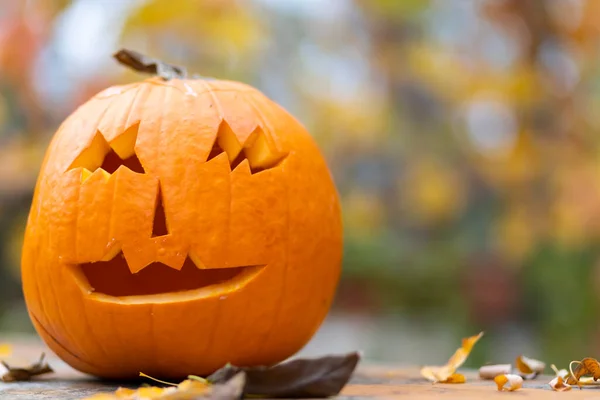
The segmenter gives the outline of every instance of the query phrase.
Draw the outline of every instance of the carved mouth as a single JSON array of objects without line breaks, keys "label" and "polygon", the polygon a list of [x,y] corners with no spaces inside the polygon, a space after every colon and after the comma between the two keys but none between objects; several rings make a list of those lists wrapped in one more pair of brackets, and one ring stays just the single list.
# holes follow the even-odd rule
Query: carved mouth
[{"label": "carved mouth", "polygon": [[122,253],[108,261],[102,261],[77,265],[74,269],[75,276],[80,286],[90,293],[105,300],[129,298],[133,301],[137,298],[141,300],[167,300],[166,295],[172,295],[171,300],[175,297],[206,297],[207,295],[224,294],[252,280],[265,266],[244,266],[227,268],[207,269],[198,268],[189,257],[185,261],[183,267],[178,271],[159,262],[152,263],[137,273],[132,274]]}]

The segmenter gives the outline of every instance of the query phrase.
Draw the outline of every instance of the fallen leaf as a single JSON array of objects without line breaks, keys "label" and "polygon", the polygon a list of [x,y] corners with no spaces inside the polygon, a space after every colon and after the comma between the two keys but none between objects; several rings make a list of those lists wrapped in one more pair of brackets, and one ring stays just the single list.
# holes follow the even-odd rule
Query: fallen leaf
[{"label": "fallen leaf", "polygon": [[[163,399],[169,398],[170,399],[185,399],[187,395],[197,395],[192,393],[186,393],[178,392],[177,389],[169,387],[165,388],[153,387],[144,387],[137,389],[119,388],[113,393],[101,393],[88,397],[83,400],[135,400],[142,399],[146,400]],[[203,392],[196,394],[201,396],[205,393]],[[182,397],[177,397],[179,395]]]},{"label": "fallen leaf", "polygon": [[490,365],[482,366],[479,370],[479,375],[481,379],[494,379],[497,375],[510,374],[511,370],[511,364],[498,364],[496,365]]},{"label": "fallen leaf", "polygon": [[[571,382],[575,383],[579,386],[600,386],[600,382],[595,381],[593,377],[580,376],[577,381],[574,379],[569,371],[565,369],[558,370],[556,366],[552,364],[551,367],[555,373],[557,377],[561,377],[565,383]],[[580,361],[571,361],[570,366],[574,363],[580,364]]]},{"label": "fallen leaf", "polygon": [[483,336],[483,332],[478,333],[480,334],[463,339],[461,348],[457,349],[445,366],[426,366],[421,369],[421,375],[427,379],[433,382],[445,383],[464,362],[467,358],[476,342]]},{"label": "fallen leaf", "polygon": [[453,374],[453,369],[449,366],[426,366],[422,368],[420,372],[422,376],[432,382],[436,383],[440,382],[445,383],[448,378]]},{"label": "fallen leaf", "polygon": [[240,372],[225,382],[213,385],[194,379],[188,379],[183,381],[177,385],[164,388],[154,387],[144,387],[137,389],[118,388],[114,393],[102,393],[89,397],[83,400],[191,400],[236,400],[240,398],[245,384],[245,373]]},{"label": "fallen leaf", "polygon": [[[514,391],[520,389],[523,383],[523,379],[521,376],[513,374],[502,374],[504,375],[499,375],[494,378],[495,383],[497,384],[498,391]],[[508,388],[507,386],[508,383]]]},{"label": "fallen leaf", "polygon": [[19,368],[11,367],[4,361],[0,361],[0,363],[8,370],[2,377],[2,381],[6,382],[27,381],[33,377],[54,372],[52,368],[44,361],[45,355],[46,354],[42,353],[39,361],[25,368]]},{"label": "fallen leaf", "polygon": [[578,382],[578,385],[583,386],[587,386],[585,385],[592,386],[600,386],[600,382],[594,380],[593,377],[581,377]]},{"label": "fallen leaf", "polygon": [[443,382],[445,383],[465,383],[466,381],[466,379],[464,375],[460,373],[454,373]]},{"label": "fallen leaf", "polygon": [[0,357],[7,357],[11,356],[12,352],[12,346],[8,344],[0,344]]},{"label": "fallen leaf", "polygon": [[[571,385],[575,384],[579,384],[582,376],[587,375],[592,375],[594,382],[600,378],[600,365],[596,359],[590,357],[586,357],[580,361],[572,361],[570,364],[570,375],[567,379],[567,383]],[[577,364],[577,367],[573,371],[572,366],[573,364]]]},{"label": "fallen leaf", "polygon": [[240,372],[224,383],[216,384],[212,387],[210,399],[220,400],[239,399],[243,394],[247,381],[247,374],[244,372]]},{"label": "fallen leaf", "polygon": [[533,379],[539,374],[543,372],[546,366],[544,362],[531,358],[527,357],[523,355],[519,355],[515,361],[516,368],[520,375],[525,379]]},{"label": "fallen leaf", "polygon": [[556,366],[553,364],[552,363],[551,367],[557,376],[561,377],[564,381],[570,375],[569,371],[565,369],[558,370]]},{"label": "fallen leaf", "polygon": [[243,393],[247,395],[275,398],[289,398],[300,397],[317,398],[337,395],[350,379],[360,359],[359,353],[353,352],[343,355],[329,356],[313,358],[296,359],[270,367],[240,367],[229,365],[222,368],[207,378],[210,383],[219,383],[229,379],[234,375],[240,372],[245,372],[246,382]]},{"label": "fallen leaf", "polygon": [[564,382],[563,378],[561,376],[557,376],[549,382],[549,386],[555,391],[566,391],[571,390],[572,386]]}]

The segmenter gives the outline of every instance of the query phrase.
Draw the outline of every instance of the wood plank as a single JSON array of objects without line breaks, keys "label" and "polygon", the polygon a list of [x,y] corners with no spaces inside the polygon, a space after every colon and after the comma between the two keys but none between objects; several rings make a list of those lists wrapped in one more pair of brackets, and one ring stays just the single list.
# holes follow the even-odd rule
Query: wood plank
[{"label": "wood plank", "polygon": [[[350,384],[346,386],[339,397],[340,399],[389,398],[401,397],[418,400],[437,399],[469,399],[515,395],[521,398],[554,399],[565,394],[553,392],[548,386],[551,376],[541,376],[534,380],[525,381],[522,389],[513,393],[498,392],[493,381],[483,381],[478,378],[476,371],[466,371],[467,384],[431,384],[420,377],[418,367],[374,364],[363,360]],[[55,369],[56,373],[30,382],[0,383],[0,399],[30,400],[41,399],[59,399],[72,400],[81,399],[97,393],[115,391],[119,386],[138,387],[140,383],[123,384],[101,381],[75,371],[62,362],[37,340],[25,339],[9,341],[14,345],[13,356],[5,360],[10,363],[27,364],[37,360],[42,351],[46,352],[50,365]],[[575,388],[566,395],[570,398],[589,398],[600,394],[600,388],[587,387],[581,390]]]}]

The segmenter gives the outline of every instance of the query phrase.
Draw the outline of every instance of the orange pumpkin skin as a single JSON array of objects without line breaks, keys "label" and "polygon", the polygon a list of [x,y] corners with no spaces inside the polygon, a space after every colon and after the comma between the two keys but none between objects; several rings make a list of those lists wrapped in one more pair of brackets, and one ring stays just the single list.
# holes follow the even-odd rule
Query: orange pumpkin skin
[{"label": "orange pumpkin skin", "polygon": [[[256,90],[239,82],[211,80],[161,80],[153,78],[133,84],[108,88],[85,103],[62,123],[50,144],[40,172],[25,233],[22,257],[22,281],[29,314],[40,336],[59,357],[78,370],[105,378],[132,378],[142,372],[159,377],[181,377],[190,374],[207,375],[229,362],[245,366],[274,364],[288,358],[304,346],[319,327],[329,310],[341,272],[342,228],[338,196],[327,165],[310,135],[290,114]],[[152,234],[159,201],[163,203],[166,233]],[[112,172],[103,170],[112,151],[125,161]],[[166,293],[159,293],[163,283]]]}]

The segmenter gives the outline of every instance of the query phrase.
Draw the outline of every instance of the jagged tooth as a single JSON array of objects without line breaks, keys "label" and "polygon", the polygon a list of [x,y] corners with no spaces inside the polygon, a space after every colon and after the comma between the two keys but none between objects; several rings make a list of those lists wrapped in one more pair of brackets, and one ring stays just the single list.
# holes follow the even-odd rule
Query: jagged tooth
[{"label": "jagged tooth", "polygon": [[134,155],[135,153],[135,146],[137,139],[140,122],[138,121],[129,127],[110,142],[109,145],[120,158],[124,160]]},{"label": "jagged tooth", "polygon": [[94,171],[102,165],[104,158],[111,148],[100,131],[96,131],[96,133],[88,147],[83,150],[79,154],[69,167],[69,169],[73,169],[81,167],[89,170]]},{"label": "jagged tooth", "polygon": [[89,183],[96,181],[102,181],[106,182],[110,179],[112,175],[103,169],[99,168],[92,172],[84,168],[82,171],[82,175],[81,180],[82,184],[85,182]]},{"label": "jagged tooth", "polygon": [[178,271],[180,271],[182,268],[185,262],[186,258],[185,254],[182,254],[178,255],[171,255],[159,256],[157,260],[159,262],[169,267]]},{"label": "jagged tooth", "polygon": [[250,136],[244,145],[244,150],[246,157],[249,161],[252,169],[268,169],[278,164],[286,155],[286,154],[274,151],[269,144],[261,127],[257,127],[255,131]]},{"label": "jagged tooth", "polygon": [[156,254],[151,254],[154,252],[143,251],[139,248],[134,249],[127,247],[123,247],[122,251],[125,258],[128,266],[131,273],[136,273],[140,271],[153,262],[156,258]]},{"label": "jagged tooth", "polygon": [[247,159],[243,159],[239,164],[235,165],[232,170],[232,174],[235,170],[236,175],[237,174],[251,175],[251,170],[249,162]]},{"label": "jagged tooth", "polygon": [[81,175],[81,183],[85,182],[87,180],[91,177],[92,173],[92,171],[91,171],[86,168],[82,168]]},{"label": "jagged tooth", "polygon": [[105,255],[100,261],[106,262],[111,260],[117,256],[122,250],[121,245],[118,243],[113,241],[108,247],[108,251]]},{"label": "jagged tooth", "polygon": [[192,251],[189,251],[188,256],[196,266],[197,268],[202,269],[207,269],[206,265],[205,265],[196,253]]},{"label": "jagged tooth", "polygon": [[217,133],[216,142],[219,146],[222,149],[226,152],[230,163],[232,163],[242,150],[242,146],[238,139],[236,135],[231,128],[227,121],[222,120]]}]

